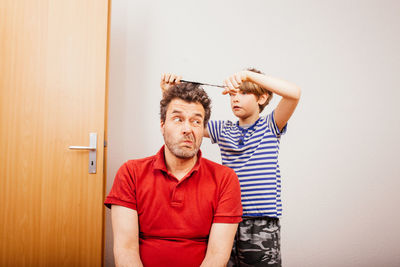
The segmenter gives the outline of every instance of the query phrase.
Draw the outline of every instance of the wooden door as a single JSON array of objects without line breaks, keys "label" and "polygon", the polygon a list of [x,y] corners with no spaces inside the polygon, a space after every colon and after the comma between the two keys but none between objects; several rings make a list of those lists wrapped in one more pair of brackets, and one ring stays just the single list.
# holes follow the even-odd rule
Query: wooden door
[{"label": "wooden door", "polygon": [[[0,266],[101,266],[103,245],[103,205],[104,189],[103,166],[105,119],[107,55],[108,0],[1,0],[0,8]],[[88,174],[88,151],[68,150],[69,145],[89,145],[89,132],[97,132],[97,174]]]}]

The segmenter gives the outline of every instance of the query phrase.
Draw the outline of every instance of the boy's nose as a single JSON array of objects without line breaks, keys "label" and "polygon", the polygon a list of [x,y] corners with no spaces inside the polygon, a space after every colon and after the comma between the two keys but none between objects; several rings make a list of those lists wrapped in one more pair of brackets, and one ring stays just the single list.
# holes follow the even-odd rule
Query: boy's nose
[{"label": "boy's nose", "polygon": [[232,98],[233,102],[238,102],[239,101],[238,94],[235,94],[235,96],[234,94]]}]

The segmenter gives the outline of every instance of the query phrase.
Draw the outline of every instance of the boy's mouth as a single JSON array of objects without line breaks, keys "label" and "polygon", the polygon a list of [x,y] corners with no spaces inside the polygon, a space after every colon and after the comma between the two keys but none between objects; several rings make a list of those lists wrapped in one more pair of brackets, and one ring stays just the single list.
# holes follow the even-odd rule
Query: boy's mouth
[{"label": "boy's mouth", "polygon": [[233,106],[233,109],[240,109],[241,107],[237,105]]}]

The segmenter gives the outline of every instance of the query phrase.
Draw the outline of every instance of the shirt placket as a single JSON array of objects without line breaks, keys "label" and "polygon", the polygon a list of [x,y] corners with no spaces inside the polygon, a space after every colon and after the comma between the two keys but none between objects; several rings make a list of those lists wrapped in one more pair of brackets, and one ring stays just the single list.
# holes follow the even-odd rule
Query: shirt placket
[{"label": "shirt placket", "polygon": [[171,198],[171,206],[176,207],[178,208],[183,207],[184,199],[184,194],[183,187],[181,183],[178,183],[174,186]]}]

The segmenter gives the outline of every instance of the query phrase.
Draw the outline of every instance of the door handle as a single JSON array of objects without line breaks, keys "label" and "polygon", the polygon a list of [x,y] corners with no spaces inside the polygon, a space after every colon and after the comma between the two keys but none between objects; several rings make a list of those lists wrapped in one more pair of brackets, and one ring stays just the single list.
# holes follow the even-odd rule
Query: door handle
[{"label": "door handle", "polygon": [[97,133],[90,133],[89,144],[89,146],[69,146],[69,149],[74,150],[89,150],[89,174],[93,174],[96,173],[96,164],[97,158],[96,160],[97,144]]},{"label": "door handle", "polygon": [[76,150],[96,150],[96,147],[92,147],[80,146],[69,146],[69,149]]}]

